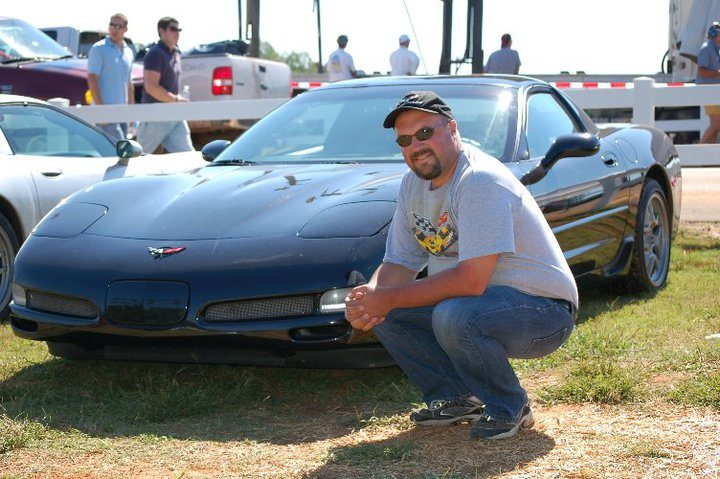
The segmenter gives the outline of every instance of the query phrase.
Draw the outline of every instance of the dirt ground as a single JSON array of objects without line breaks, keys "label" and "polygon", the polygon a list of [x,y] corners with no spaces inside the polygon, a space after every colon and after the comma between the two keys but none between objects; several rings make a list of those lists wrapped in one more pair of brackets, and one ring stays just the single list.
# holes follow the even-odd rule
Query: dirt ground
[{"label": "dirt ground", "polygon": [[683,168],[682,196],[681,219],[684,221],[720,221],[720,168],[716,167],[709,168]]},{"label": "dirt ground", "polygon": [[[0,477],[45,478],[238,478],[432,478],[570,478],[574,479],[651,478],[720,478],[720,414],[716,411],[647,404],[624,406],[564,405],[549,407],[535,406],[536,426],[508,440],[488,442],[468,440],[469,426],[423,428],[417,427],[399,431],[397,427],[375,427],[352,431],[316,430],[321,422],[309,425],[306,418],[294,419],[296,434],[254,443],[240,438],[223,441],[171,440],[156,442],[142,450],[129,438],[112,438],[112,447],[97,447],[86,450],[36,447],[16,450],[0,457]],[[361,447],[392,448],[399,444],[411,444],[408,456],[376,461],[371,467],[366,462],[352,463],[353,452]],[[420,460],[426,473],[417,473]]]}]

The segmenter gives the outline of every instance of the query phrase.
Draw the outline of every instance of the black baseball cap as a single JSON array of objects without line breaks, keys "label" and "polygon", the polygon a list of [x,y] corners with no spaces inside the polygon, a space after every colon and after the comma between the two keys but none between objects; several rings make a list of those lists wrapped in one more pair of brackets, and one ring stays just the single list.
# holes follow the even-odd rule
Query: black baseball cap
[{"label": "black baseball cap", "polygon": [[452,121],[454,119],[451,108],[435,93],[431,91],[412,91],[407,94],[399,101],[394,109],[387,116],[383,124],[384,128],[393,128],[397,118],[404,110],[414,110],[443,115]]}]

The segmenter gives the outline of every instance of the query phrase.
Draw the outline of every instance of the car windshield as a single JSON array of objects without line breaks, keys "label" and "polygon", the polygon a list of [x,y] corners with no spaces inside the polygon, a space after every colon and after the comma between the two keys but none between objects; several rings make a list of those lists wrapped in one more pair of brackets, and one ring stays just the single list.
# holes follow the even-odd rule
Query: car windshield
[{"label": "car windshield", "polygon": [[43,32],[22,20],[5,18],[0,20],[0,63],[21,59],[32,58],[54,59],[68,56],[69,52]]},{"label": "car windshield", "polygon": [[394,130],[382,128],[383,120],[399,100],[410,90],[431,89],[439,94],[452,108],[462,140],[505,162],[509,161],[514,143],[517,120],[517,89],[495,85],[439,84],[429,85],[401,85],[323,89],[308,92],[282,106],[261,120],[219,155],[215,162],[243,161],[253,163],[356,162],[391,161],[403,161]]}]

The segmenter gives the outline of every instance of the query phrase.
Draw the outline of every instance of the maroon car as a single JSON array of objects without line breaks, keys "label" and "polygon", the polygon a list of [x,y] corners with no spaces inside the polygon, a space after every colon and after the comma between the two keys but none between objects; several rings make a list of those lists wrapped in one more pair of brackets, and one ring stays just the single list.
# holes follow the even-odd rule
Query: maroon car
[{"label": "maroon car", "polygon": [[[28,96],[46,100],[52,98],[68,98],[71,104],[90,104],[91,98],[87,84],[87,59],[74,58],[67,50],[41,31],[24,21],[6,17],[0,17],[0,93],[5,93]],[[138,65],[133,67],[133,82],[137,85],[142,84],[142,67]],[[138,87],[136,93],[140,92]]]}]

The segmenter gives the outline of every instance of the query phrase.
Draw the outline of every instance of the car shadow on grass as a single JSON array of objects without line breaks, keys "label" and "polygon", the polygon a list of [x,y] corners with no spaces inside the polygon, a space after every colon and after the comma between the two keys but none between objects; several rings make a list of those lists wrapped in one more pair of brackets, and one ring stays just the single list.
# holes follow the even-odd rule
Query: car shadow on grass
[{"label": "car shadow on grass", "polygon": [[257,441],[278,444],[296,444],[324,440],[352,433],[372,418],[406,417],[412,403],[420,401],[420,395],[398,368],[358,370],[319,370],[100,361],[71,361],[49,357],[46,361],[29,365],[0,381],[0,410],[9,418],[38,422],[51,431],[65,432],[76,431],[97,438],[134,436],[223,441]]},{"label": "car shadow on grass", "polygon": [[460,425],[451,427],[415,427],[386,439],[374,441],[359,441],[353,444],[332,449],[327,462],[320,468],[308,473],[303,477],[316,479],[344,477],[363,478],[450,478],[487,478],[509,473],[521,466],[549,453],[555,446],[555,440],[543,432],[534,429],[522,430],[515,437],[498,441],[480,441],[469,438],[470,425]]}]

